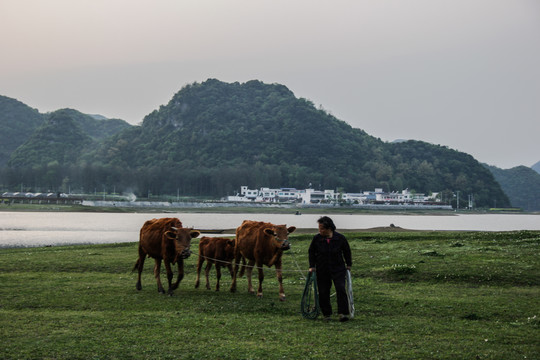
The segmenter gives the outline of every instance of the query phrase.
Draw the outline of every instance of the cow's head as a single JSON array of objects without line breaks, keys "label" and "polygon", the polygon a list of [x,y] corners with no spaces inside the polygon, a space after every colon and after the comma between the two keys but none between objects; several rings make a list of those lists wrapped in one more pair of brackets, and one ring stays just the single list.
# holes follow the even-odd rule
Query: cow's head
[{"label": "cow's head", "polygon": [[179,228],[173,227],[168,231],[165,234],[166,237],[174,242],[176,252],[176,256],[173,262],[177,262],[178,258],[185,259],[189,257],[191,253],[190,248],[192,238],[196,238],[200,235],[199,231],[187,228]]},{"label": "cow's head", "polygon": [[273,236],[274,240],[277,247],[283,250],[287,250],[290,249],[290,243],[288,240],[288,235],[296,230],[296,227],[292,226],[287,228],[286,225],[274,225],[273,227],[264,229],[264,232],[268,235]]},{"label": "cow's head", "polygon": [[225,258],[228,259],[234,259],[234,255],[235,241],[234,239],[229,239],[226,241],[225,250]]}]

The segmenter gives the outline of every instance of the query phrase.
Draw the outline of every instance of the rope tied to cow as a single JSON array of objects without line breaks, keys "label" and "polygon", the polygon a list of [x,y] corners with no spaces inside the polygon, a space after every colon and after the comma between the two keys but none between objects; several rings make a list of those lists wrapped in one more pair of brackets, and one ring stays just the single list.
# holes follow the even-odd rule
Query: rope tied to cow
[{"label": "rope tied to cow", "polygon": [[[192,251],[189,252],[192,254],[198,256],[207,260],[210,260],[221,263],[223,265],[233,265],[236,263],[233,261],[227,261],[210,257],[199,254]],[[307,271],[299,269],[297,270],[287,270],[281,269],[282,273],[285,272],[299,272],[301,273],[303,278],[305,279],[305,277],[303,274]],[[244,264],[243,262],[242,266],[252,268],[252,269],[265,270],[264,267],[260,266]],[[298,264],[297,265],[299,268]]]}]

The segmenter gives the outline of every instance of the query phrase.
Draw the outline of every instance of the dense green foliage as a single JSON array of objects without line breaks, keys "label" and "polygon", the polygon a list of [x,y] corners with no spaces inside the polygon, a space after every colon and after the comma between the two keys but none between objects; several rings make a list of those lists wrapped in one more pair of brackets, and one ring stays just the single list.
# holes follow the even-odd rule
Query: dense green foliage
[{"label": "dense green foliage", "polygon": [[540,174],[534,170],[524,166],[520,166],[505,170],[492,166],[485,165],[492,173],[501,186],[503,190],[510,199],[512,206],[521,208],[527,211],[540,211]]},{"label": "dense green foliage", "polygon": [[11,155],[9,165],[16,168],[35,167],[56,163],[62,166],[77,164],[82,154],[97,144],[99,140],[116,133],[130,125],[121,120],[96,120],[90,116],[71,109],[63,109],[49,114],[44,124],[35,130],[25,143],[18,147]]},{"label": "dense green foliage", "polygon": [[82,152],[91,142],[90,138],[73,119],[67,112],[61,110],[51,114],[44,125],[37,129],[24,144],[14,151],[8,164],[17,167],[33,167],[45,164],[55,163],[61,165],[72,164],[76,162]]},{"label": "dense green foliage", "polygon": [[73,185],[79,185],[84,176],[88,176],[88,171],[83,171],[87,168],[80,160],[81,156],[85,153],[96,147],[100,140],[131,126],[126,121],[113,119],[97,120],[92,117],[70,109],[63,109],[48,114],[43,124],[35,129],[27,138],[25,142],[12,152],[8,163],[9,167],[3,170],[1,180],[15,185],[11,187],[20,188],[14,184],[28,184],[23,190],[38,191],[67,191]]},{"label": "dense green foliage", "polygon": [[[12,187],[21,183],[53,188],[69,182],[72,188],[90,192],[97,188],[121,191],[133,191],[137,194],[174,194],[220,196],[237,192],[242,184],[251,187],[286,187],[328,189],[341,188],[350,193],[382,188],[386,191],[400,191],[407,188],[421,193],[442,192],[445,200],[452,200],[452,194],[458,191],[465,195],[474,195],[475,207],[510,206],[509,201],[491,174],[471,156],[445,147],[416,141],[394,144],[383,142],[315,107],[310,101],[296,98],[285,86],[252,81],[245,83],[226,83],[211,79],[205,82],[188,85],[175,94],[168,104],[146,116],[141,126],[130,127],[100,142],[86,142],[93,133],[83,127],[62,131],[66,139],[81,143],[69,158],[59,149],[49,150],[50,136],[42,131],[33,144],[26,144],[13,154],[5,181]],[[39,174],[50,172],[56,174],[56,181],[44,183]],[[66,142],[65,148],[73,148],[73,143]],[[48,154],[38,154],[37,147]],[[64,114],[74,119],[73,114]]]},{"label": "dense green foliage", "polygon": [[44,122],[43,115],[36,110],[31,108],[17,100],[0,95],[0,127],[1,131],[0,148],[0,167],[5,165],[9,159],[11,153],[17,149],[21,145],[30,137],[34,130],[40,126]]},{"label": "dense green foliage", "polygon": [[[220,292],[194,288],[196,256],[186,259],[186,276],[172,297],[158,294],[152,270],[153,262],[149,259],[144,270],[141,291],[135,290],[136,273],[130,272],[137,257],[137,243],[8,249],[0,249],[0,344],[2,359],[349,359],[536,359],[540,347],[538,301],[540,294],[540,270],[537,259],[540,243],[540,233],[531,231],[514,232],[420,232],[347,234],[353,254],[352,274],[356,318],[346,323],[302,319],[300,312],[300,302],[308,266],[307,251],[312,235],[291,236],[292,248],[283,255],[283,282],[288,301],[278,302],[278,286],[274,270],[265,268],[264,296],[261,300],[248,293],[246,277],[239,278],[238,293],[229,293],[230,276],[223,274]],[[211,286],[215,285],[215,268],[211,273]],[[198,251],[196,238],[191,249]]]}]

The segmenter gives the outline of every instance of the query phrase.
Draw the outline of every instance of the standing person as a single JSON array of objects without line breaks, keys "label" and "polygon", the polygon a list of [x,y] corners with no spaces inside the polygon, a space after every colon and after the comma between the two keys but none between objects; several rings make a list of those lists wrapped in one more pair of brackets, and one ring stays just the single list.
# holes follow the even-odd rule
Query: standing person
[{"label": "standing person", "polygon": [[308,251],[309,255],[309,272],[316,271],[317,283],[319,294],[319,303],[325,320],[330,320],[332,315],[332,309],[330,301],[330,290],[333,282],[336,291],[339,319],[339,321],[349,321],[349,308],[348,299],[346,291],[346,271],[351,269],[352,263],[352,259],[350,247],[348,242],[344,235],[338,233],[332,219],[327,216],[324,216],[318,219],[319,234],[315,235],[311,243]]}]

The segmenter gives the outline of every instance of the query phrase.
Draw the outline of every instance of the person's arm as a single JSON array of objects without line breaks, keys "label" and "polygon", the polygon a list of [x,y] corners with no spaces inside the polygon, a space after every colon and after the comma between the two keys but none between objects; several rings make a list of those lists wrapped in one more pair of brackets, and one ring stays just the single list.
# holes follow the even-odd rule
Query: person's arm
[{"label": "person's arm", "polygon": [[316,235],[312,240],[312,241],[308,250],[309,262],[309,271],[310,273],[316,271],[316,247],[315,243]]}]

